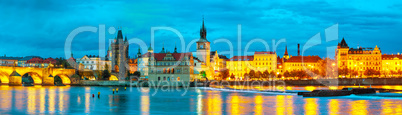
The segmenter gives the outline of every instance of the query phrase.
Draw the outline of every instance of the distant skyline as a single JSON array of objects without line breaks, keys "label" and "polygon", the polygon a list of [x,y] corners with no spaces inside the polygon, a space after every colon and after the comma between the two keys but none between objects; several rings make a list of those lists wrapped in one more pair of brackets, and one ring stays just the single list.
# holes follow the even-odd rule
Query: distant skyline
[{"label": "distant skyline", "polygon": [[[289,55],[297,55],[297,43],[303,44],[310,38],[320,32],[322,38],[325,42],[325,29],[335,24],[339,24],[339,41],[332,41],[310,48],[305,55],[318,55],[326,58],[326,46],[336,46],[344,36],[349,47],[357,48],[357,46],[366,47],[380,47],[383,53],[388,54],[402,52],[401,42],[402,20],[402,2],[398,1],[323,1],[271,1],[267,2],[261,1],[221,1],[209,0],[180,2],[176,1],[110,1],[94,0],[82,1],[74,0],[70,1],[24,0],[5,0],[0,2],[0,13],[1,17],[0,32],[0,55],[19,57],[32,55],[44,57],[64,57],[64,43],[69,33],[76,28],[84,26],[92,26],[97,27],[101,24],[106,25],[106,39],[113,39],[117,34],[109,34],[107,30],[110,27],[122,27],[123,34],[129,38],[139,38],[149,45],[150,41],[151,27],[165,26],[177,29],[183,36],[187,45],[191,40],[199,39],[199,31],[202,23],[202,19],[204,15],[207,32],[207,38],[211,43],[211,52],[216,50],[219,52],[228,51],[228,46],[224,43],[214,43],[216,39],[226,38],[232,42],[235,55],[237,55],[237,27],[239,23],[242,28],[242,50],[248,42],[256,38],[265,40],[272,48],[272,38],[277,40],[285,38],[287,42],[279,45],[276,53],[282,57],[287,44]],[[98,55],[98,33],[85,32],[76,36],[72,44],[72,50],[75,58],[80,58],[85,55]],[[181,53],[180,39],[170,31],[157,31],[155,35],[155,43],[154,52],[160,52],[163,44],[168,51],[173,52],[176,42]],[[262,43],[254,43],[248,51],[263,51]],[[130,57],[134,57],[138,51],[138,46],[132,43],[129,50]],[[195,45],[189,50],[195,52]],[[147,49],[142,49],[143,54]]]}]

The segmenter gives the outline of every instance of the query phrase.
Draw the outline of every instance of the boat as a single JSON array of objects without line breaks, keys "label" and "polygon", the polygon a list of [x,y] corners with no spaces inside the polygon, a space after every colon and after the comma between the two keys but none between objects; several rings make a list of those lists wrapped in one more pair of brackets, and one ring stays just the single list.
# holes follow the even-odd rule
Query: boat
[{"label": "boat", "polygon": [[304,97],[323,97],[340,96],[347,96],[352,94],[359,95],[370,94],[374,94],[378,92],[376,88],[344,88],[341,90],[314,90],[311,92],[298,92],[298,95],[300,95]]},{"label": "boat", "polygon": [[311,92],[298,92],[298,95],[300,95],[304,97],[324,97],[339,96],[348,96],[352,94],[352,91],[344,90],[314,90]]},{"label": "boat", "polygon": [[377,92],[376,88],[344,88],[341,90],[345,90],[353,92],[351,93],[356,95],[363,94],[372,94]]}]

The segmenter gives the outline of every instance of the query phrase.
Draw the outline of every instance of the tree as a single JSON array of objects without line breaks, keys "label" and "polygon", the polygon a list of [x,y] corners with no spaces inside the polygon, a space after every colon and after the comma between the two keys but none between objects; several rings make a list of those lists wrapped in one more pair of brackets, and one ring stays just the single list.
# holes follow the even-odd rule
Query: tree
[{"label": "tree", "polygon": [[259,80],[260,80],[262,76],[262,72],[258,71],[257,71],[254,78],[258,79]]},{"label": "tree", "polygon": [[372,77],[375,73],[375,70],[371,69],[367,69],[364,71],[364,75]]},{"label": "tree", "polygon": [[349,69],[345,68],[341,68],[343,69],[338,69],[339,73],[338,71],[339,75],[344,76],[348,75],[349,71]]},{"label": "tree", "polygon": [[255,71],[254,70],[249,70],[251,71],[247,74],[251,77],[249,78],[253,78],[255,75]]},{"label": "tree", "polygon": [[135,71],[133,74],[134,76],[139,78],[141,75],[140,71]]},{"label": "tree", "polygon": [[276,77],[276,73],[273,71],[271,71],[269,75],[270,78],[274,77],[275,75]]},{"label": "tree", "polygon": [[105,70],[103,70],[102,74],[102,78],[100,79],[105,80],[109,80],[110,75],[111,75],[109,71],[109,68],[108,64],[105,64]]},{"label": "tree", "polygon": [[235,75],[232,73],[230,76],[231,79],[235,79]]},{"label": "tree", "polygon": [[219,74],[220,72],[221,78],[222,79],[227,79],[228,78],[230,74],[229,75],[229,70],[227,69],[220,69]]},{"label": "tree", "polygon": [[266,79],[267,79],[270,73],[269,74],[268,70],[266,70],[262,73],[262,77]]},{"label": "tree", "polygon": [[289,71],[285,71],[284,73],[284,77],[290,77],[290,72]]},{"label": "tree", "polygon": [[247,80],[249,78],[249,74],[247,73],[244,74],[244,79],[242,80]]}]

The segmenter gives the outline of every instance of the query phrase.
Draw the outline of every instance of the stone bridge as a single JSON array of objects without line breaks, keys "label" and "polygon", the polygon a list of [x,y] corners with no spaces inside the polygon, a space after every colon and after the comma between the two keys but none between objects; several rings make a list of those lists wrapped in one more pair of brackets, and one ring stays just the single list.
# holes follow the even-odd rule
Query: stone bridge
[{"label": "stone bridge", "polygon": [[[22,77],[25,76],[29,75],[31,76],[33,80],[35,85],[54,85],[54,78],[57,76],[61,78],[63,83],[63,84],[67,85],[71,84],[71,76],[75,74],[75,70],[73,69],[53,68],[48,68],[28,67],[16,67],[0,66],[0,83],[2,84],[15,85],[22,85]],[[14,70],[21,76],[10,76]]]}]

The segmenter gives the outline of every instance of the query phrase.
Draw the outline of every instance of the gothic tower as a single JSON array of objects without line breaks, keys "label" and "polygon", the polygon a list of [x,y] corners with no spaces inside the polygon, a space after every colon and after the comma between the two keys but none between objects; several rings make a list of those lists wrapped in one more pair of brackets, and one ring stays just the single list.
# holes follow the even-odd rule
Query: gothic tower
[{"label": "gothic tower", "polygon": [[200,39],[195,43],[197,43],[197,47],[196,54],[198,58],[202,61],[209,67],[210,63],[210,43],[206,38],[206,29],[204,25],[204,20],[203,18],[202,26],[200,30]]},{"label": "gothic tower", "polygon": [[117,73],[120,80],[125,78],[126,76],[125,71],[126,73],[127,68],[124,66],[127,65],[128,57],[128,41],[126,36],[124,41],[123,39],[123,35],[121,30],[118,30],[118,32],[117,36],[111,44],[111,64],[112,72]]}]

